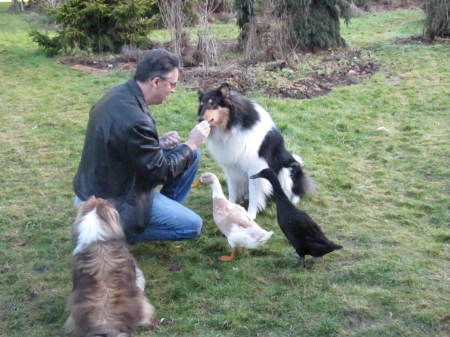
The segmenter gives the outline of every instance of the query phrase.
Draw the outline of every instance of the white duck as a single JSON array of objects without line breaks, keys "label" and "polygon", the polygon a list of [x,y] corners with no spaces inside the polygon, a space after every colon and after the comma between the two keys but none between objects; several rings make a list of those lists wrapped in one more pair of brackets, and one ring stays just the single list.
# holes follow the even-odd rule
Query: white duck
[{"label": "white duck", "polygon": [[213,217],[214,221],[221,231],[227,238],[232,250],[230,256],[222,256],[218,259],[223,262],[233,260],[236,256],[238,248],[257,248],[262,245],[272,236],[273,232],[264,230],[253,220],[249,217],[246,211],[242,206],[233,203],[227,200],[222,190],[219,180],[213,173],[208,172],[201,175],[200,179],[191,186],[195,187],[201,183],[211,185],[213,202]]}]

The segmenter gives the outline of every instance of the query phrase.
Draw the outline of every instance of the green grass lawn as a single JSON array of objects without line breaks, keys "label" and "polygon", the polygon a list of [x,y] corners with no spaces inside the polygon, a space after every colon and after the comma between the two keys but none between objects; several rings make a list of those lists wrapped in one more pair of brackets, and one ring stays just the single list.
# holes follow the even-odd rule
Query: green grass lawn
[{"label": "green grass lawn", "polygon": [[[343,26],[343,35],[351,47],[363,49],[382,62],[382,68],[375,76],[359,84],[338,89],[323,97],[307,100],[274,99],[261,96],[252,97],[270,111],[284,134],[289,148],[303,156],[308,171],[317,183],[317,192],[300,204],[321,226],[330,238],[343,245],[344,249],[317,260],[305,270],[294,269],[296,262],[290,256],[292,250],[276,224],[274,205],[256,218],[262,226],[275,231],[273,238],[261,249],[230,263],[220,263],[215,259],[228,251],[227,242],[212,222],[210,187],[195,188],[188,204],[205,219],[202,237],[190,242],[145,244],[131,248],[148,282],[146,293],[166,323],[153,331],[141,329],[135,336],[256,336],[260,337],[309,336],[447,336],[450,331],[449,213],[450,163],[450,44],[420,45],[394,45],[392,39],[421,33],[423,16],[421,10],[397,10],[352,20],[348,27]],[[26,14],[14,15],[8,12],[9,3],[0,5],[0,336],[19,337],[64,336],[61,328],[66,318],[65,303],[71,289],[71,227],[75,213],[71,183],[80,157],[89,108],[106,90],[127,79],[128,74],[118,73],[108,76],[95,76],[74,71],[44,56],[30,40],[27,32],[37,19]],[[196,121],[196,93],[180,88],[164,106],[153,108],[161,132],[177,129],[184,138]],[[222,174],[205,151],[201,170]],[[171,273],[168,269],[174,262],[185,267],[180,271]]]}]

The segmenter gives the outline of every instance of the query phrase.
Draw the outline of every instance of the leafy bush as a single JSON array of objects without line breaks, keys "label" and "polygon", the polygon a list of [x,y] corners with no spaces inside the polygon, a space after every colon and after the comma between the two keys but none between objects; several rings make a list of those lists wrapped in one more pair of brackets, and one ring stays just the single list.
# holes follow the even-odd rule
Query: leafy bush
[{"label": "leafy bush", "polygon": [[153,0],[68,0],[60,6],[50,11],[50,14],[61,27],[56,36],[51,38],[35,31],[31,33],[33,40],[43,47],[47,54],[54,54],[62,49],[66,51],[72,49],[91,50],[96,53],[105,52],[119,52],[122,46],[127,45],[141,46],[148,42],[147,35],[154,26],[153,12],[157,2]]},{"label": "leafy bush", "polygon": [[426,19],[424,32],[426,37],[432,40],[434,40],[436,36],[445,37],[450,37],[450,0],[431,0],[425,4]]}]

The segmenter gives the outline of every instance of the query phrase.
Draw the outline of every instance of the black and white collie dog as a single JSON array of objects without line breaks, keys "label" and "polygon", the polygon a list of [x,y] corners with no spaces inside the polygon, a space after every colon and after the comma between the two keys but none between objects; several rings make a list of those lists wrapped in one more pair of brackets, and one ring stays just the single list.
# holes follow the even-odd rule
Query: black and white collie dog
[{"label": "black and white collie dog", "polygon": [[266,197],[272,193],[272,186],[264,179],[249,179],[249,177],[268,167],[275,171],[286,194],[293,203],[297,203],[300,196],[311,190],[311,179],[302,171],[303,163],[301,158],[287,151],[285,147],[283,138],[268,112],[258,104],[247,99],[239,93],[230,89],[228,84],[224,83],[217,89],[205,93],[199,92],[199,121],[207,120],[212,128],[207,141],[207,147],[213,158],[223,169],[226,177],[230,202],[237,202],[248,197],[248,215],[255,220],[258,211],[264,209],[266,205]]},{"label": "black and white collie dog", "polygon": [[73,290],[68,302],[68,308],[70,315],[65,325],[66,331],[72,333],[76,336],[91,337],[95,336],[112,337],[127,337],[139,325],[150,325],[154,310],[144,294],[145,280],[133,257],[128,250],[124,233],[119,221],[119,215],[111,203],[103,199],[92,197],[80,206],[73,228],[73,235],[74,247]]}]

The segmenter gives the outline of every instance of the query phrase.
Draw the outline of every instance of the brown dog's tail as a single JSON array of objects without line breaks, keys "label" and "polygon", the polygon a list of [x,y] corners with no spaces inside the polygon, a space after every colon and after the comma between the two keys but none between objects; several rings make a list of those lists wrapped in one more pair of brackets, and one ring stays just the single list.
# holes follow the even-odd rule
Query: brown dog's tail
[{"label": "brown dog's tail", "polygon": [[96,327],[87,333],[85,337],[127,337],[130,335],[127,333],[121,332],[113,328],[107,327]]}]

